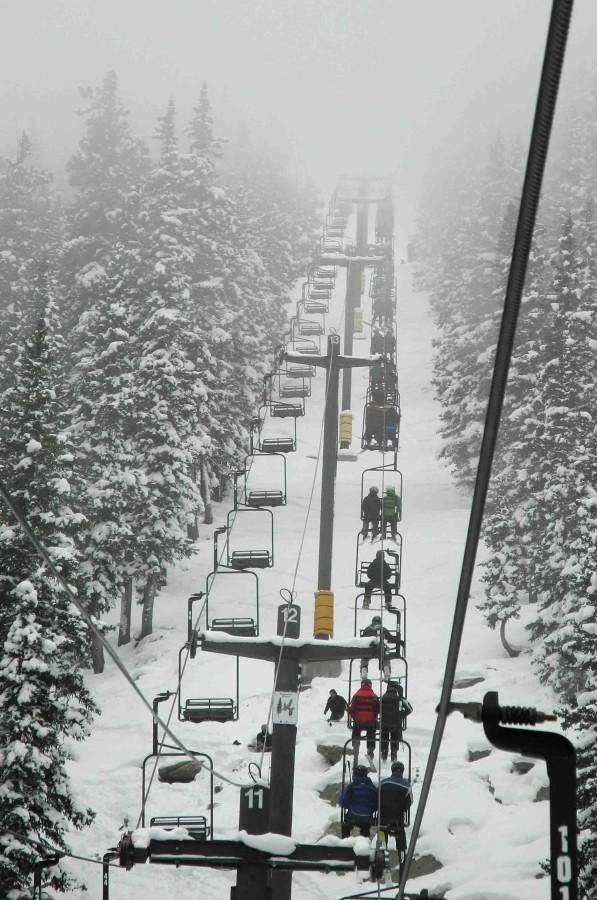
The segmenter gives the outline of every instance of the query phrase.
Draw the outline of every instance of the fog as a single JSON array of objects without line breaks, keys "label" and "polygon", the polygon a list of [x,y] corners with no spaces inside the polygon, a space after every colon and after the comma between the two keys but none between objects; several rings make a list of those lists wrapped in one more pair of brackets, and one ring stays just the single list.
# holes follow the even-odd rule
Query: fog
[{"label": "fog", "polygon": [[[340,172],[367,171],[393,175],[404,212],[414,209],[422,181],[430,169],[440,169],[446,157],[473,148],[483,153],[498,129],[528,137],[550,9],[547,0],[249,0],[95,0],[2,0],[3,37],[0,58],[0,153],[13,155],[17,131],[26,128],[38,146],[37,159],[64,179],[64,163],[74,150],[81,130],[75,112],[79,105],[78,86],[98,84],[109,69],[117,70],[122,98],[131,111],[134,128],[147,139],[172,94],[183,121],[191,110],[203,81],[207,82],[218,125],[226,137],[243,119],[254,133],[268,135],[273,146],[284,135],[296,157],[323,188],[329,190]],[[576,0],[564,82],[581,66],[593,65],[597,17],[594,0]]]}]

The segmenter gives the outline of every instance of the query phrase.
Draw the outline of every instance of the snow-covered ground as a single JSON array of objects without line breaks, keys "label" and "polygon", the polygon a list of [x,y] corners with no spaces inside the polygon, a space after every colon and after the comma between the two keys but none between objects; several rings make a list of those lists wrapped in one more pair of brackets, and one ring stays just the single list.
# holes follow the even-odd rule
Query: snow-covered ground
[{"label": "snow-covered ground", "polygon": [[[398,267],[398,363],[403,414],[399,466],[403,474],[403,589],[407,602],[408,695],[414,709],[404,736],[412,744],[413,772],[423,772],[439,697],[470,503],[453,486],[448,472],[438,463],[437,410],[431,386],[433,328],[425,296],[411,289],[412,266]],[[539,877],[539,862],[548,856],[548,802],[533,802],[548,780],[542,763],[522,775],[513,770],[513,756],[496,751],[469,762],[469,751],[489,750],[480,726],[452,715],[447,727],[436,776],[417,848],[417,856],[431,854],[443,867],[408,883],[408,890],[430,889],[454,900],[532,900],[549,897],[549,879]],[[108,661],[105,674],[89,678],[102,712],[92,738],[79,747],[70,771],[81,803],[97,811],[95,827],[72,836],[73,852],[96,857],[118,841],[125,816],[133,828],[137,824],[141,801],[141,760],[151,749],[151,720],[122,677]],[[122,657],[146,697],[176,688],[178,651],[186,639],[187,596],[205,587],[205,578],[213,567],[211,535],[232,506],[230,501],[215,506],[215,526],[201,526],[198,555],[169,573],[168,584],[157,601],[153,636],[122,649]],[[322,418],[324,379],[319,373],[307,404],[307,415],[298,421],[298,451],[287,456],[288,506],[274,510],[275,567],[259,572],[261,635],[275,633],[279,591],[292,585],[318,451]],[[294,801],[294,838],[310,842],[320,838],[340,811],[318,795],[326,784],[340,781],[339,766],[331,769],[317,752],[316,743],[331,733],[322,713],[330,686],[346,695],[348,683],[319,678],[300,697]],[[272,686],[272,664],[240,660],[240,716],[237,723],[180,724],[173,713],[172,726],[188,747],[211,754],[216,770],[234,781],[248,783],[247,764],[258,759],[246,746],[266,719]],[[550,709],[554,700],[535,682],[525,657],[510,659],[471,603],[457,677],[480,677],[483,682],[455,692],[459,700],[481,700],[485,690],[498,689],[502,702]],[[362,468],[379,464],[381,454],[366,452],[338,465],[334,546],[335,638],[353,637],[354,557],[359,521],[360,483]],[[234,874],[202,869],[183,869],[145,864],[128,871],[111,869],[112,900],[150,900],[196,896],[208,900],[228,897]],[[182,697],[234,696],[234,659],[200,652],[188,663],[182,689]],[[146,816],[208,814],[209,780],[204,769],[190,785],[169,785],[153,782]],[[320,485],[316,486],[296,578],[303,636],[310,636],[317,571]],[[293,876],[294,899],[341,898],[358,888],[358,877],[300,873]],[[215,778],[215,837],[226,836],[238,828],[239,788]],[[249,603],[228,587],[237,577],[222,578],[212,616],[251,615]],[[368,370],[353,371],[354,448],[358,446]],[[89,886],[88,898],[101,897],[101,868],[90,863],[72,861],[72,868]],[[340,275],[326,325],[341,331],[344,277]],[[354,353],[368,353],[368,341],[355,342]],[[163,703],[159,711],[166,719],[170,704]],[[363,628],[371,614],[361,613]],[[342,742],[349,737],[342,725]]]}]

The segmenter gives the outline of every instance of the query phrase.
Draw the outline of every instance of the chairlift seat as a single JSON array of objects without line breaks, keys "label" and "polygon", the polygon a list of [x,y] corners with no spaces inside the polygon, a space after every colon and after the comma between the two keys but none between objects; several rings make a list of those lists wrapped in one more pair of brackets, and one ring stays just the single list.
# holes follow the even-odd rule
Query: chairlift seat
[{"label": "chairlift seat", "polygon": [[231,567],[238,570],[242,570],[252,568],[268,568],[271,564],[271,555],[267,549],[262,551],[233,551],[230,558],[230,563]]},{"label": "chairlift seat", "polygon": [[287,398],[299,398],[308,397],[310,394],[310,384],[283,384],[280,389],[280,396]]},{"label": "chairlift seat", "polygon": [[329,309],[328,304],[323,302],[312,300],[304,301],[304,309],[306,313],[311,314],[326,314]]},{"label": "chairlift seat", "polygon": [[254,619],[249,617],[234,617],[230,618],[216,618],[212,619],[209,629],[212,631],[217,631],[241,637],[253,637],[257,636],[257,628]]},{"label": "chairlift seat", "polygon": [[291,378],[310,378],[315,376],[315,367],[307,364],[297,364],[299,365],[288,367],[287,376]]},{"label": "chairlift seat", "polygon": [[254,490],[247,493],[247,505],[252,507],[271,506],[280,506],[285,504],[285,498],[282,491]]},{"label": "chairlift seat", "polygon": [[271,406],[270,413],[273,418],[282,418],[291,417],[296,418],[304,415],[305,411],[302,405],[288,404],[280,404]]},{"label": "chairlift seat", "polygon": [[313,300],[324,300],[329,301],[331,298],[331,288],[323,289],[312,288],[308,292],[308,299]]},{"label": "chairlift seat", "polygon": [[271,438],[263,439],[259,448],[262,452],[273,453],[285,453],[295,451],[295,444],[293,438],[287,437],[289,438]]},{"label": "chairlift seat", "polygon": [[182,720],[194,723],[200,723],[206,721],[214,721],[223,722],[235,720],[236,711],[233,699],[229,698],[203,698],[201,699],[188,699],[182,709]]},{"label": "chairlift seat", "polygon": [[324,331],[322,324],[320,322],[304,321],[299,323],[299,331],[301,335],[322,335]]},{"label": "chairlift seat", "polygon": [[180,827],[184,827],[192,838],[198,841],[206,840],[210,833],[210,829],[205,816],[155,816],[150,819],[150,826],[161,827],[167,829]]}]

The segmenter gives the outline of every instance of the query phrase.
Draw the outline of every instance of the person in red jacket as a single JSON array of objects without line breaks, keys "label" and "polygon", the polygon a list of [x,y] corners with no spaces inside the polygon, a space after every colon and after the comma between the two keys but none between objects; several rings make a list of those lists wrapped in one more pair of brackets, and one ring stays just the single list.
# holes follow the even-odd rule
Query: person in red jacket
[{"label": "person in red jacket", "polygon": [[379,712],[379,698],[372,689],[372,685],[370,679],[363,679],[360,687],[352,697],[349,707],[349,712],[352,719],[352,744],[354,756],[354,765],[357,765],[360,746],[361,733],[365,730],[367,745],[367,757],[371,766],[373,766],[373,756],[375,749],[375,735]]}]

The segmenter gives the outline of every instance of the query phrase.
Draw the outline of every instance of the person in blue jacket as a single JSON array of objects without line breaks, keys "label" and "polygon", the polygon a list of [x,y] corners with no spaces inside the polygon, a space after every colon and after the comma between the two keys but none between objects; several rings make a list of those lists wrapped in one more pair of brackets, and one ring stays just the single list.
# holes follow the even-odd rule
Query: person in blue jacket
[{"label": "person in blue jacket", "polygon": [[342,827],[342,838],[349,837],[353,827],[359,827],[361,836],[370,837],[370,830],[374,814],[377,809],[377,787],[368,776],[366,765],[357,765],[354,769],[353,781],[344,788],[339,798],[339,804],[345,811]]}]

